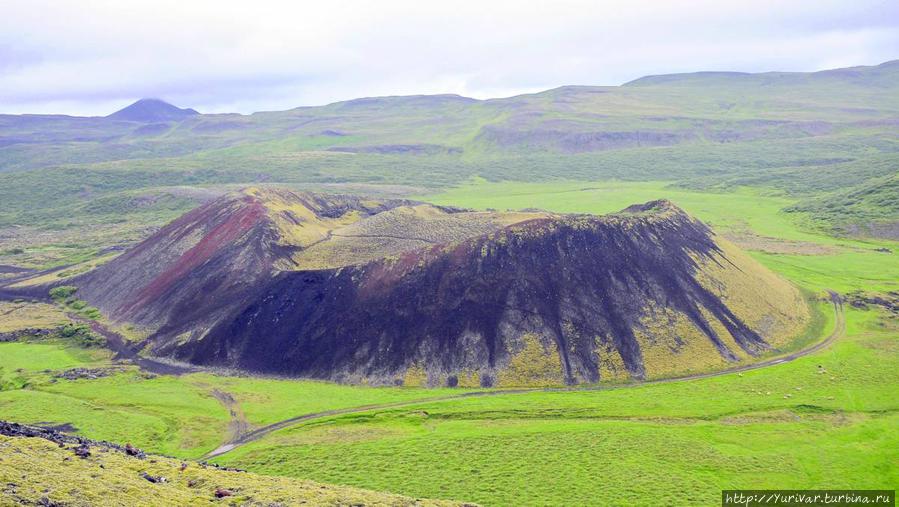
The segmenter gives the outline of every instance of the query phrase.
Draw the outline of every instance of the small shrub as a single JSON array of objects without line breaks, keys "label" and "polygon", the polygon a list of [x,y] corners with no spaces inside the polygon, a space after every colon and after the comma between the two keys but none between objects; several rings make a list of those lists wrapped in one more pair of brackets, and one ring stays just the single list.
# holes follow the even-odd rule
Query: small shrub
[{"label": "small shrub", "polygon": [[59,328],[59,333],[60,337],[71,341],[79,346],[87,348],[105,346],[106,342],[105,338],[94,333],[87,324],[80,323],[70,323]]},{"label": "small shrub", "polygon": [[66,338],[71,338],[81,334],[90,332],[90,328],[86,324],[78,323],[68,323],[59,328],[59,333],[61,337]]},{"label": "small shrub", "polygon": [[98,319],[102,317],[102,315],[99,310],[95,307],[87,306],[80,312],[82,315],[91,319]]},{"label": "small shrub", "polygon": [[59,286],[53,288],[49,291],[49,295],[56,301],[65,301],[75,293],[79,289],[74,286]]}]

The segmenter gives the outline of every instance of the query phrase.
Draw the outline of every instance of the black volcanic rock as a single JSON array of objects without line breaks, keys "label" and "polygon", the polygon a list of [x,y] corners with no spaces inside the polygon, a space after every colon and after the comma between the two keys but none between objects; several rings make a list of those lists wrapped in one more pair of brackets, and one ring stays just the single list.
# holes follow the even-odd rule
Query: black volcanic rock
[{"label": "black volcanic rock", "polygon": [[430,385],[523,385],[595,382],[605,378],[641,378],[710,368],[745,359],[783,343],[804,326],[809,314],[797,290],[756,263],[668,201],[654,201],[607,216],[550,214],[545,212],[474,212],[406,202],[381,203],[353,198],[256,190],[214,201],[189,213],[130,251],[79,281],[80,295],[117,320],[137,323],[153,331],[146,344],[153,353],[199,364],[305,377],[380,384],[420,382]]},{"label": "black volcanic rock", "polygon": [[116,120],[140,122],[148,123],[152,122],[171,121],[179,121],[199,114],[196,110],[179,108],[159,99],[147,98],[141,99],[126,107],[107,116],[107,118]]}]

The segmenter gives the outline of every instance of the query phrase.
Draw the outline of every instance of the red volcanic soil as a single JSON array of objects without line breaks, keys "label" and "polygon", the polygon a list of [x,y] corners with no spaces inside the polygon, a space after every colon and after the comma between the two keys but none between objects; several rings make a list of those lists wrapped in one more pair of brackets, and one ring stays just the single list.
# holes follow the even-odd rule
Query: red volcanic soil
[{"label": "red volcanic soil", "polygon": [[192,319],[193,326],[200,327],[216,320],[222,312],[240,305],[244,290],[271,276],[273,263],[278,256],[274,249],[277,236],[264,204],[259,198],[243,193],[217,199],[198,208],[177,219],[129,251],[76,281],[81,296],[94,304],[113,319],[135,323],[152,329],[166,327],[180,317]]},{"label": "red volcanic soil", "polygon": [[[162,296],[171,285],[182,278],[195,268],[208,261],[225,248],[232,245],[237,239],[246,234],[255,227],[259,226],[266,215],[266,208],[256,197],[247,196],[243,198],[245,204],[229,215],[224,222],[219,223],[203,236],[198,243],[183,254],[171,265],[153,279],[151,283],[142,289],[137,295],[133,304],[138,305]],[[192,221],[210,221],[215,210],[209,209],[190,219]]]}]

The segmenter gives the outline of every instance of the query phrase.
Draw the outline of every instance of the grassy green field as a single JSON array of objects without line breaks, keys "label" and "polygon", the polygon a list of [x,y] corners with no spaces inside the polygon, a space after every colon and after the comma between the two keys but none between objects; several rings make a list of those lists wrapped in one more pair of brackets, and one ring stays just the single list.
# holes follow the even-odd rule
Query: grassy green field
[{"label": "grassy green field", "polygon": [[81,433],[92,438],[120,442],[130,442],[149,451],[170,455],[196,458],[215,448],[228,438],[229,411],[212,394],[213,389],[228,393],[239,403],[249,425],[262,426],[298,415],[371,404],[378,404],[459,394],[459,389],[373,388],[319,382],[193,374],[176,377],[143,374],[132,367],[103,378],[74,380],[54,379],[53,374],[71,368],[103,368],[112,365],[108,352],[82,349],[60,341],[0,344],[0,419],[52,425],[71,424]]},{"label": "grassy green field", "polygon": [[51,343],[36,345],[21,343],[0,343],[0,349],[2,360],[0,367],[0,383],[5,391],[11,387],[20,388],[27,386],[36,381],[42,380],[45,371],[59,370],[87,365],[106,365],[109,354],[105,351],[89,350],[66,346],[61,343]]},{"label": "grassy green field", "polygon": [[267,379],[257,379],[242,377],[226,377],[198,374],[189,376],[191,382],[200,385],[209,385],[232,394],[240,404],[247,419],[253,426],[263,426],[299,415],[355,407],[362,405],[392,403],[458,394],[462,391],[475,391],[469,390],[442,388],[427,389],[412,387],[395,388],[389,387],[367,387],[342,385],[325,382]]}]

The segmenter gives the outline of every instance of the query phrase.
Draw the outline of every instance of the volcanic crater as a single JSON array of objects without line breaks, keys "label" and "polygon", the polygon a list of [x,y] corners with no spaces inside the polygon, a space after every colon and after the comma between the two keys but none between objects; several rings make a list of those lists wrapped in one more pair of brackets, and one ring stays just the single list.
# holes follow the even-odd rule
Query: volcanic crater
[{"label": "volcanic crater", "polygon": [[722,368],[783,346],[803,330],[810,316],[801,293],[667,200],[654,201],[602,216],[526,211],[490,212],[458,209],[405,200],[371,200],[352,196],[315,194],[268,188],[251,188],[218,198],[180,217],[122,255],[76,280],[80,295],[114,321],[142,328],[148,337],[141,346],[150,354],[197,364],[240,369],[252,372],[380,385],[527,386],[590,383],[612,379],[646,379]]}]

